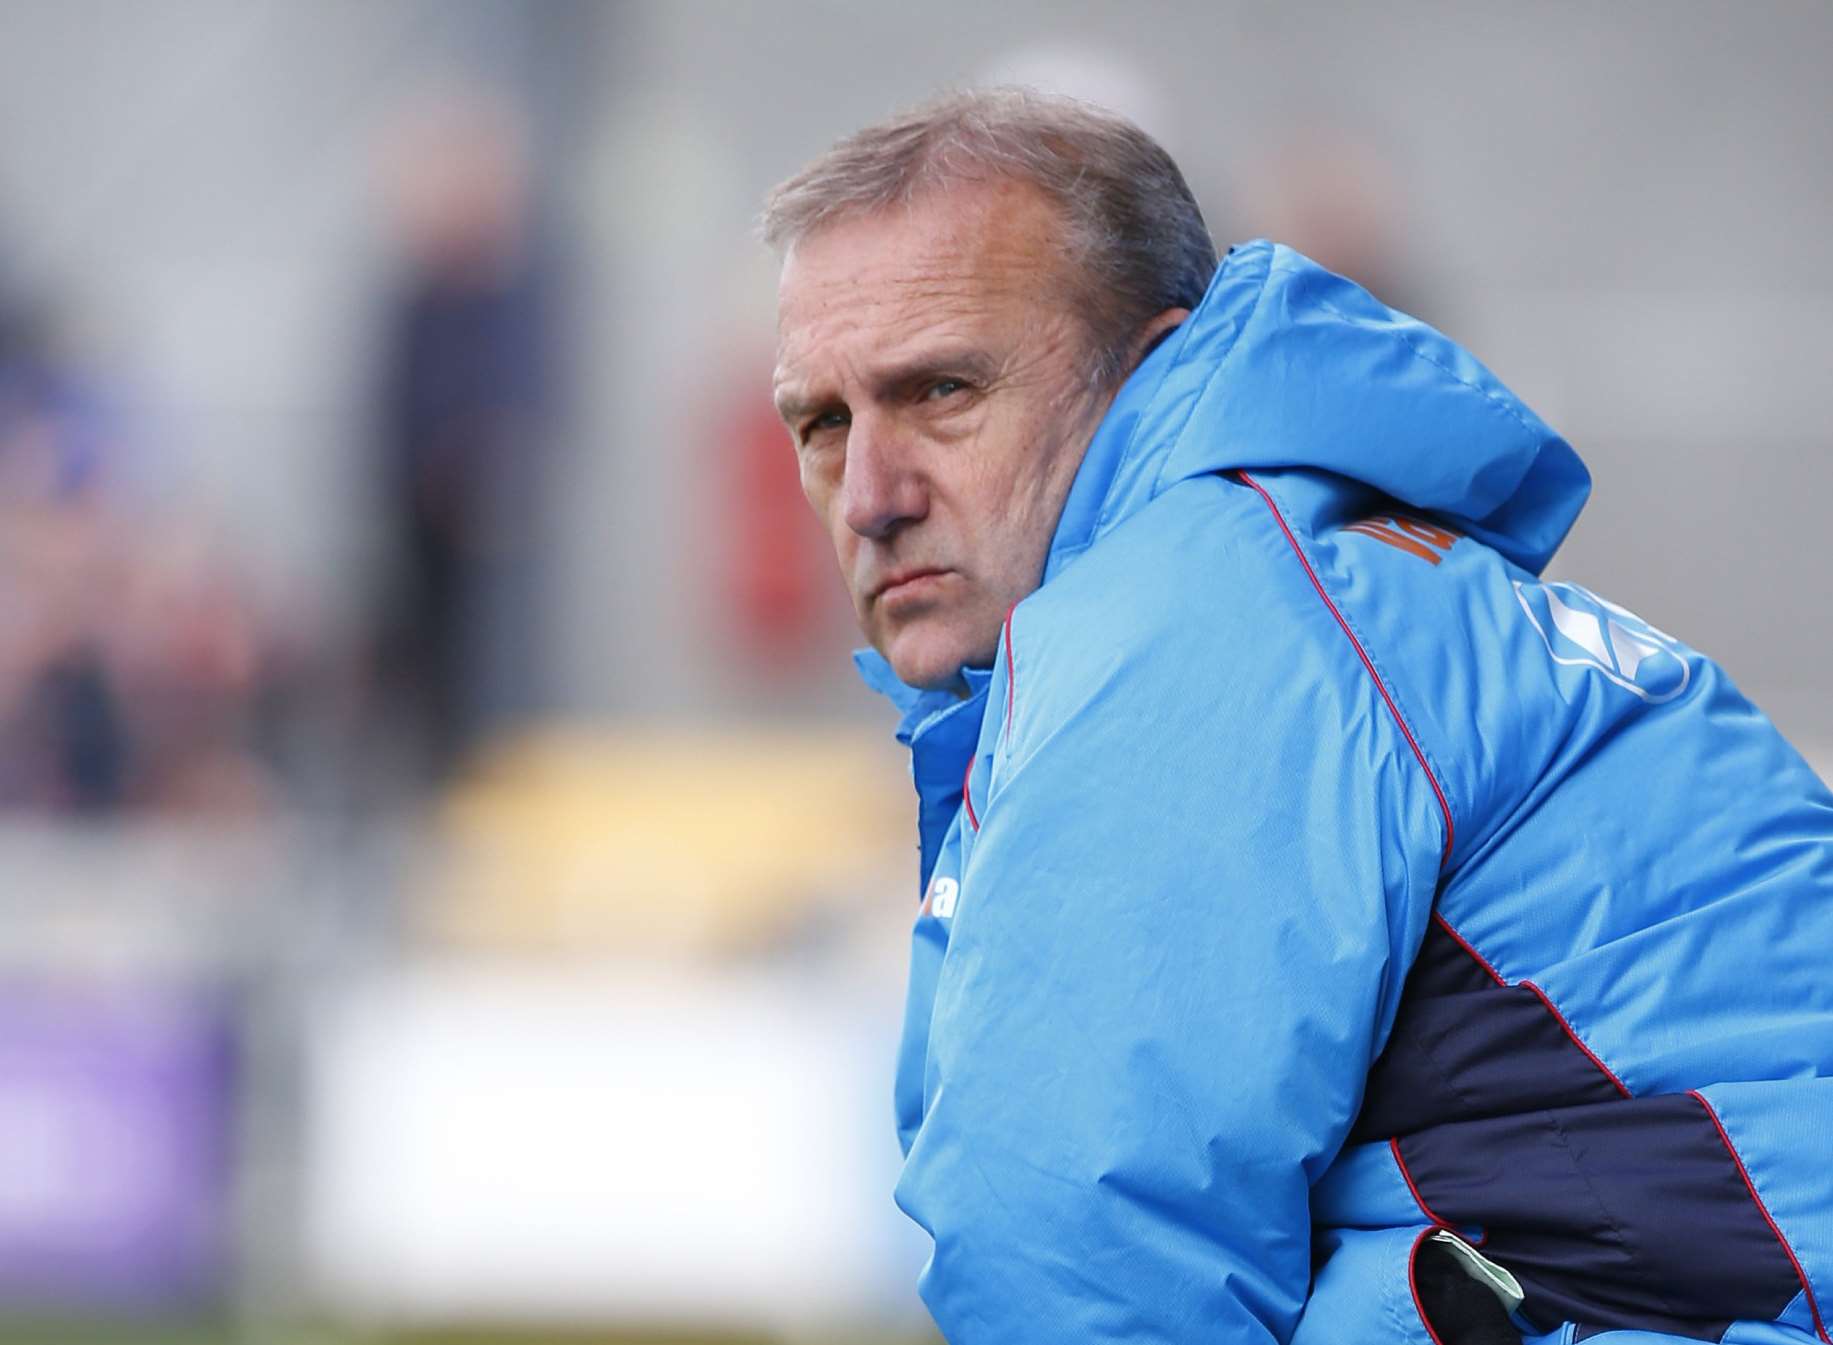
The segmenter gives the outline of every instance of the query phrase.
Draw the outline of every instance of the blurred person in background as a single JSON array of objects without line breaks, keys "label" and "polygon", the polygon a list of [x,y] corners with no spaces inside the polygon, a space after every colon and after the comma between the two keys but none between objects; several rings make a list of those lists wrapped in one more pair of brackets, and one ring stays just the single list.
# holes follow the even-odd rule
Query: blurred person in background
[{"label": "blurred person in background", "polygon": [[1650,1340],[1827,1341],[1822,1287],[1833,1272],[1833,796],[1711,660],[1582,587],[1538,578],[1585,503],[1590,479],[1575,452],[1465,350],[1290,249],[1260,240],[1218,258],[1182,175],[1159,146],[1123,119],[1072,101],[1004,89],[955,96],[850,136],[771,194],[763,233],[781,252],[776,400],[869,643],[860,670],[900,709],[918,797],[922,882],[896,1090],[901,1204],[935,1239],[920,1290],[951,1341],[1555,1342],[1622,1327]]},{"label": "blurred person in background", "polygon": [[406,266],[386,326],[381,415],[383,498],[394,561],[375,635],[383,732],[404,738],[418,774],[430,782],[447,779],[505,711],[521,707],[533,657],[529,631],[535,597],[530,575],[540,471],[538,453],[548,385],[540,278],[531,236],[529,167],[513,117],[483,92],[471,92],[433,100],[409,117],[393,143],[387,187]]},{"label": "blurred person in background", "polygon": [[196,519],[162,519],[137,506],[119,486],[121,432],[105,385],[59,349],[42,310],[0,298],[0,605],[0,802],[17,808],[94,816],[130,809],[217,813],[261,810],[272,800],[272,772],[260,753],[261,698],[273,670],[271,642],[225,551],[205,541]]},{"label": "blurred person in background", "polygon": [[127,728],[97,640],[93,597],[106,564],[107,530],[100,524],[96,499],[103,434],[96,400],[50,358],[41,318],[24,304],[0,298],[0,510],[5,562],[0,574],[7,612],[0,648],[0,736],[8,745],[0,760],[0,790],[8,803],[105,812],[123,803],[127,786]]}]

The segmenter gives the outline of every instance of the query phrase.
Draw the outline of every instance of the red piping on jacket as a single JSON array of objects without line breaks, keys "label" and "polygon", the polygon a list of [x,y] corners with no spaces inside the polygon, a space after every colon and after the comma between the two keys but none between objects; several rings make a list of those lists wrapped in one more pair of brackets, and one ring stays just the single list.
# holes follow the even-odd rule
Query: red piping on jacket
[{"label": "red piping on jacket", "polygon": [[1711,1120],[1727,1152],[1730,1156],[1753,1202],[1787,1257],[1802,1287],[1814,1324],[1816,1333],[1821,1341],[1828,1342],[1829,1337],[1806,1274],[1790,1245],[1756,1190],[1743,1161],[1711,1104],[1698,1090],[1689,1090],[1689,1095],[1701,1105]]},{"label": "red piping on jacket", "polygon": [[[1016,603],[1009,608],[1004,623],[1003,630],[1008,676],[1008,689],[1005,721],[1002,727],[1002,734],[1010,734],[1014,702],[1016,672],[1011,630],[1013,615],[1016,609]],[[962,796],[968,820],[973,830],[977,832],[981,828],[972,803],[969,787],[974,759],[971,755],[963,777]]]},{"label": "red piping on jacket", "polygon": [[[1533,982],[1524,980],[1517,984],[1533,993],[1568,1038],[1609,1081],[1624,1098],[1630,1098],[1634,1095],[1621,1080],[1582,1040],[1543,990]],[[1433,921],[1500,986],[1508,989],[1509,983],[1436,909],[1432,915]]]},{"label": "red piping on jacket", "polygon": [[1431,1209],[1417,1188],[1399,1148],[1398,1137],[1390,1137],[1389,1146],[1396,1165],[1412,1197],[1423,1214],[1437,1227],[1451,1229],[1451,1225]]},{"label": "red piping on jacket", "polygon": [[1452,815],[1445,795],[1428,764],[1423,752],[1365,650],[1342,614],[1328,594],[1270,494],[1245,471],[1237,470],[1232,474],[1261,496],[1318,594],[1349,640],[1421,767],[1436,798],[1445,822],[1445,840],[1440,867],[1448,861],[1452,851],[1454,832]]},{"label": "red piping on jacket", "polygon": [[1439,912],[1435,910],[1432,915],[1433,920],[1451,938],[1500,986],[1507,988],[1508,983],[1500,974]]},{"label": "red piping on jacket", "polygon": [[1418,1253],[1424,1242],[1433,1235],[1436,1229],[1428,1229],[1421,1232],[1415,1240],[1408,1256],[1408,1277],[1409,1289],[1419,1318],[1434,1345],[1444,1345],[1427,1316],[1418,1292],[1415,1273],[1415,1265]]},{"label": "red piping on jacket", "polygon": [[1525,980],[1518,984],[1531,991],[1553,1017],[1569,1039],[1612,1084],[1625,1099],[1633,1098],[1631,1091],[1577,1035],[1564,1017],[1550,999],[1534,982]]},{"label": "red piping on jacket", "polygon": [[1008,690],[1005,721],[1001,733],[1010,736],[1014,706],[1016,673],[1015,657],[1012,640],[1012,625],[1017,603],[1014,603],[1009,609],[1004,622],[1003,634],[1007,664],[1008,678]]}]

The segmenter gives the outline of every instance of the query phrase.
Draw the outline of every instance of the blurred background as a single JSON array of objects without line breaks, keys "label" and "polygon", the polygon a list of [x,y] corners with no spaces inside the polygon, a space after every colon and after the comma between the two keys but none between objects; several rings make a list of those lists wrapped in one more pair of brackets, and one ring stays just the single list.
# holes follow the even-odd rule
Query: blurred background
[{"label": "blurred background", "polygon": [[919,1341],[929,1337],[911,1285],[926,1249],[893,1208],[889,1082],[915,883],[911,802],[890,713],[852,679],[848,609],[769,408],[774,265],[749,232],[762,193],[841,134],[948,84],[1010,79],[1089,97],[1134,115],[1180,159],[1222,242],[1273,234],[1460,338],[1580,448],[1597,478],[1593,502],[1555,566],[1717,656],[1825,774],[1833,757],[1829,382],[1833,380],[1833,9],[1822,3],[1046,3],[643,0],[0,0],[0,1341]]}]

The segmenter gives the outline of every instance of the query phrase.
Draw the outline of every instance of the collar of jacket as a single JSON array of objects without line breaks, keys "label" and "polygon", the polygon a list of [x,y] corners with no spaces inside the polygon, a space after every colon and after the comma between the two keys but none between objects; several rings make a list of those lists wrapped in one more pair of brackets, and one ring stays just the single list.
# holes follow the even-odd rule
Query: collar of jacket
[{"label": "collar of jacket", "polygon": [[904,712],[896,734],[899,742],[911,750],[911,775],[918,796],[919,892],[926,887],[945,834],[961,804],[965,769],[980,735],[993,670],[985,668],[963,668],[961,673],[968,691],[964,697],[949,691],[924,691],[909,687],[898,679],[886,660],[873,649],[856,651],[855,664],[867,685],[885,695]]},{"label": "collar of jacket", "polygon": [[966,687],[966,696],[947,690],[923,690],[909,686],[899,679],[886,659],[874,649],[864,648],[853,652],[854,663],[861,679],[871,689],[883,695],[896,706],[902,716],[897,731],[897,740],[907,747],[941,722],[958,718],[967,707],[982,704],[992,675],[992,668],[962,667],[960,675]]},{"label": "collar of jacket", "polygon": [[1166,409],[1188,403],[1185,385],[1206,379],[1226,358],[1265,283],[1271,244],[1251,244],[1228,253],[1201,304],[1184,323],[1162,338],[1121,387],[1092,438],[1073,483],[1047,556],[1044,582],[1049,582],[1100,537],[1163,489],[1163,476],[1181,427],[1171,423]]}]

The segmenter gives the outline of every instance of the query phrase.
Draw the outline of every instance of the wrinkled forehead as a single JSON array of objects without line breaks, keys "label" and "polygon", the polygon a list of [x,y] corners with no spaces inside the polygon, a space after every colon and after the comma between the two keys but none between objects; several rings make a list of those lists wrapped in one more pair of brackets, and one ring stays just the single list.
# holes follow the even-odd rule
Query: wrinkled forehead
[{"label": "wrinkled forehead", "polygon": [[867,214],[842,216],[797,241],[786,255],[778,283],[778,381],[827,355],[870,341],[915,337],[933,325],[995,318],[1019,322],[1067,307],[1062,223],[1057,209],[1035,187],[1002,181],[934,191],[911,202]]}]

